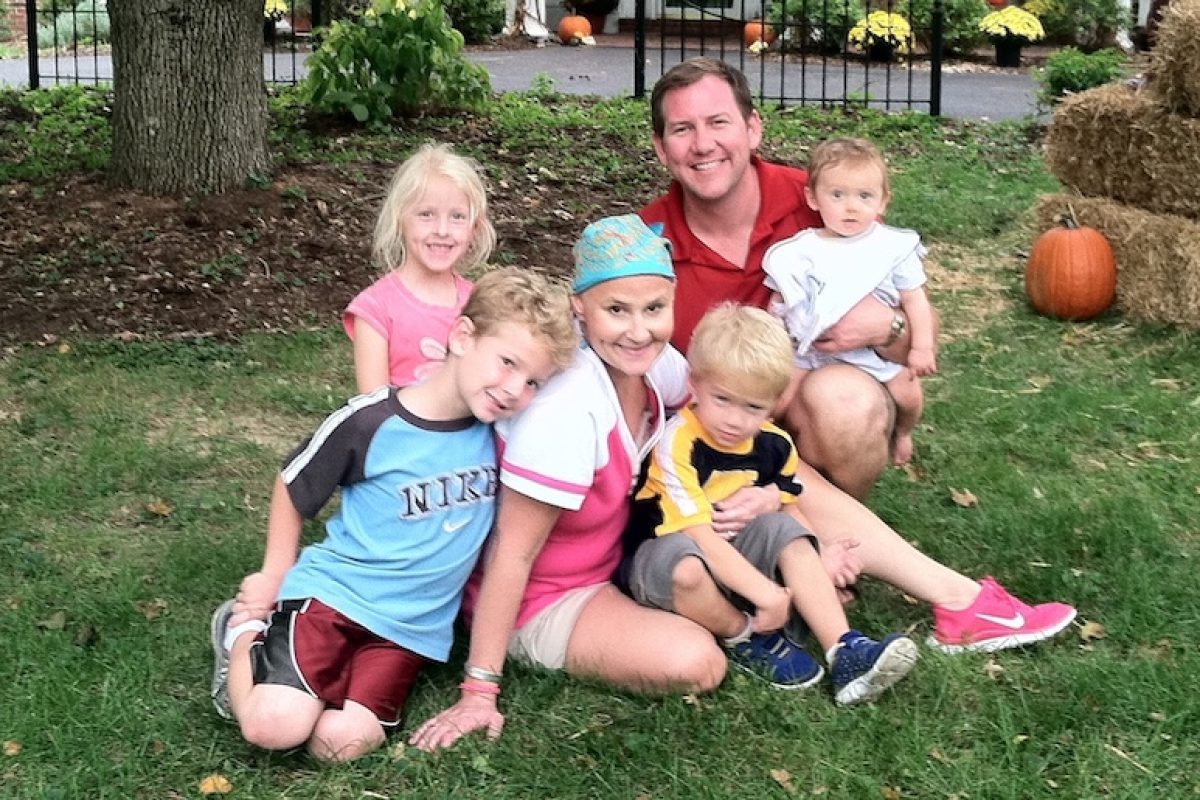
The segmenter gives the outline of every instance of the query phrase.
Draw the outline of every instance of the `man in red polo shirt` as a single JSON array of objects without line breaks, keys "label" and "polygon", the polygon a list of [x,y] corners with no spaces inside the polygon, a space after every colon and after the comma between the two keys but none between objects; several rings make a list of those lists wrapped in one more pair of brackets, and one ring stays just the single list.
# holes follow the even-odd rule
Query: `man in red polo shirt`
[{"label": "man in red polo shirt", "polygon": [[[754,109],[744,74],[722,62],[703,58],[680,63],[658,81],[651,96],[655,150],[674,178],[668,194],[641,210],[645,222],[664,224],[663,234],[672,241],[676,279],[674,344],[685,350],[696,323],[709,307],[726,300],[765,306],[768,299],[761,262],[768,246],[820,221],[804,200],[805,171],[765,163],[753,155],[762,137],[762,120]],[[1076,616],[1075,608],[1063,603],[1025,604],[989,577],[977,582],[921,553],[854,498],[865,497],[887,464],[893,417],[889,395],[873,378],[853,366],[838,364],[816,369],[804,380],[798,400],[807,420],[794,432],[801,458],[795,475],[804,488],[795,501],[824,547],[851,542],[850,557],[834,577],[835,586],[845,590],[860,573],[879,578],[932,605],[935,625],[928,644],[945,652],[992,651],[1042,641],[1065,629]],[[816,343],[817,350],[836,351],[873,346],[892,361],[904,362],[908,347],[907,319],[868,295]],[[772,509],[769,489],[744,488],[716,509],[712,526],[720,532],[738,531],[757,514]],[[814,471],[813,466],[828,476],[841,491]]]},{"label": "man in red polo shirt", "polygon": [[[805,201],[806,171],[762,161],[754,154],[761,141],[763,122],[753,105],[747,80],[741,72],[719,60],[698,57],[675,66],[656,83],[651,97],[655,152],[674,177],[668,193],[640,211],[645,222],[663,224],[663,235],[671,241],[677,279],[674,344],[685,352],[694,326],[710,307],[727,300],[766,308],[769,295],[763,281],[762,259],[768,247],[806,228],[821,226],[820,216]],[[803,420],[794,432],[800,456],[850,495],[863,500],[888,464],[894,409],[885,389],[868,375],[850,365],[836,364],[817,369],[806,378],[796,399]],[[903,362],[908,345],[905,316],[868,296],[813,345],[820,351],[838,352],[861,347],[878,347],[889,359]]]}]

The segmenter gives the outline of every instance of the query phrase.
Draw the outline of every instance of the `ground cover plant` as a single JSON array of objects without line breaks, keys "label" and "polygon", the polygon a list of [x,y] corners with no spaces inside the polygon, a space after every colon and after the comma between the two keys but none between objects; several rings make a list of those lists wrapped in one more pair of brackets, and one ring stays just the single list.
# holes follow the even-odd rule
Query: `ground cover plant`
[{"label": "ground cover plant", "polygon": [[[401,130],[363,134],[309,118],[294,101],[277,102],[273,135],[277,171],[271,181],[220,197],[154,199],[108,189],[94,170],[104,164],[105,98],[5,95],[0,103],[0,305],[5,349],[0,364],[0,438],[8,445],[0,501],[6,524],[0,538],[0,795],[16,798],[192,798],[227,781],[234,798],[433,798],[878,798],[1183,797],[1199,793],[1196,694],[1200,605],[1193,587],[1200,518],[1200,342],[1192,332],[1130,325],[1116,311],[1084,325],[1051,321],[1028,310],[1020,281],[1031,232],[1024,211],[1056,185],[1043,168],[1037,127],[797,110],[768,116],[766,154],[797,164],[820,136],[851,132],[875,139],[892,160],[896,198],[888,221],[921,229],[931,247],[931,288],[943,318],[942,352],[912,468],[888,472],[871,506],[923,549],[973,575],[993,573],[1023,597],[1068,599],[1080,607],[1081,623],[1054,642],[1028,651],[949,658],[926,650],[912,677],[873,707],[839,710],[822,690],[782,695],[735,674],[712,696],[644,698],[515,666],[505,672],[506,734],[494,745],[475,737],[436,757],[393,743],[354,765],[322,769],[300,754],[266,754],[248,747],[208,704],[208,614],[260,560],[270,481],[284,453],[353,390],[350,348],[337,327],[337,312],[369,279],[366,242],[388,169],[425,138],[450,141],[485,164],[501,240],[497,260],[561,273],[573,238],[590,219],[636,208],[666,184],[651,155],[646,107],[630,100],[584,101],[558,96],[546,85],[537,95],[507,95],[477,115],[409,121]],[[930,615],[891,588],[870,583],[852,617],[870,631],[902,627],[924,639]],[[422,680],[408,713],[413,725],[453,699],[462,652]]]}]

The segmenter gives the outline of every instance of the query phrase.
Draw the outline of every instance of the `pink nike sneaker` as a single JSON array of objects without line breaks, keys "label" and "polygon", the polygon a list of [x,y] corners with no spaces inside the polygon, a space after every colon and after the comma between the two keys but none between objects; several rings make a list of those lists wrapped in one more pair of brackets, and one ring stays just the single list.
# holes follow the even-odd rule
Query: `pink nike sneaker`
[{"label": "pink nike sneaker", "polygon": [[1068,626],[1076,617],[1076,609],[1064,603],[1047,603],[1031,606],[1013,597],[990,576],[980,581],[982,589],[974,603],[964,610],[954,611],[935,606],[933,610],[935,621],[935,632],[926,640],[929,646],[950,654],[967,651],[992,652],[1033,643],[1052,637]]}]

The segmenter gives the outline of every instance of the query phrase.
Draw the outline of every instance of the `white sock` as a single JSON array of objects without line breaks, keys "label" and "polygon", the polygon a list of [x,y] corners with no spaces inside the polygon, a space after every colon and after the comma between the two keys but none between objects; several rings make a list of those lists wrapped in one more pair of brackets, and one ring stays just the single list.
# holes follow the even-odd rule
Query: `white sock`
[{"label": "white sock", "polygon": [[732,637],[723,638],[722,641],[725,647],[732,647],[748,640],[752,634],[752,617],[747,613],[745,616],[745,626],[741,632]]},{"label": "white sock", "polygon": [[224,649],[228,652],[231,650],[234,643],[242,634],[249,632],[259,633],[269,627],[266,621],[259,619],[249,620],[231,628],[227,628],[223,642]]}]

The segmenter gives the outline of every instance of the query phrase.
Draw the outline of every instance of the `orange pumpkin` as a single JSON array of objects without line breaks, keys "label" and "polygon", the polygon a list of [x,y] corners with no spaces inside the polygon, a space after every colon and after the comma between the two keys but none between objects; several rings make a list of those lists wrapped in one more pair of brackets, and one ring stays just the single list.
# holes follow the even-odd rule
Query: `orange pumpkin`
[{"label": "orange pumpkin", "polygon": [[558,37],[563,44],[575,44],[579,39],[592,35],[592,29],[588,20],[582,16],[574,15],[562,18],[557,29]]},{"label": "orange pumpkin", "polygon": [[776,35],[772,28],[761,20],[752,20],[745,24],[743,32],[743,39],[745,47],[749,47],[756,42],[760,41],[769,46],[775,41]]},{"label": "orange pumpkin", "polygon": [[1091,227],[1079,226],[1073,213],[1059,218],[1060,224],[1042,234],[1035,243],[1030,253],[1025,276],[1026,293],[1033,307],[1041,313],[1061,319],[1082,320],[1093,318],[1109,308],[1114,303],[1116,288],[1116,265],[1112,248],[1103,234]]}]

